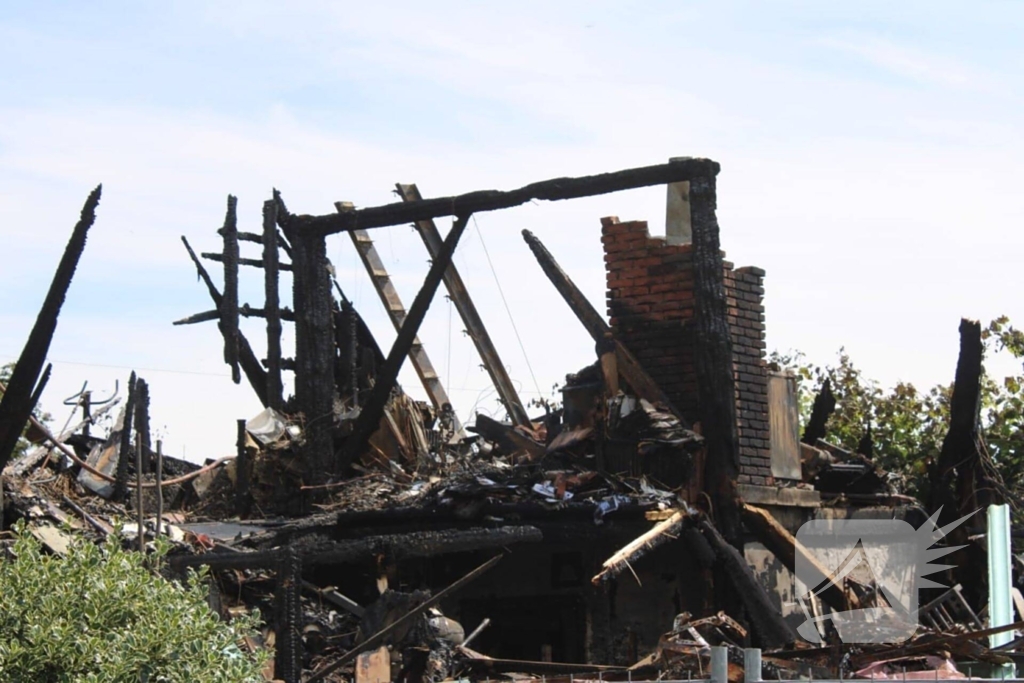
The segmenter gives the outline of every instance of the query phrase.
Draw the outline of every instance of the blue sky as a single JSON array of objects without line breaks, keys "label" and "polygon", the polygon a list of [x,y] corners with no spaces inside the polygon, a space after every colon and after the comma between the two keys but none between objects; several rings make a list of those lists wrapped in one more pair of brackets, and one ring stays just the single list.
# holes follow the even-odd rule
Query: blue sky
[{"label": "blue sky", "polygon": [[[959,317],[1024,319],[1020,301],[1024,159],[1022,105],[1024,6],[1013,3],[577,3],[200,3],[35,3],[6,3],[0,13],[0,230],[5,258],[0,277],[0,360],[17,356],[87,190],[103,181],[105,198],[51,350],[56,370],[43,404],[52,409],[86,379],[99,390],[136,367],[153,385],[154,422],[164,429],[170,452],[196,458],[221,456],[233,448],[233,420],[259,410],[248,389],[230,384],[214,326],[173,328],[170,320],[210,307],[178,241],[183,233],[200,249],[215,250],[227,192],[239,195],[242,229],[256,229],[262,200],[277,186],[294,212],[328,213],[336,199],[367,206],[391,201],[394,182],[417,182],[426,196],[519,185],[535,180],[657,163],[675,155],[707,156],[720,161],[719,210],[723,245],[734,262],[766,268],[768,347],[803,349],[813,360],[828,361],[843,344],[872,377],[928,383],[952,379]],[[664,230],[664,190],[658,188],[476,216],[456,259],[513,378],[533,397],[591,360],[592,344],[555,296],[518,235],[525,226],[539,235],[599,309],[604,295],[598,218],[648,219],[653,233]],[[446,300],[438,298],[421,334],[462,415],[495,408],[485,375]],[[348,242],[336,236],[328,246],[340,280],[386,348],[395,336]],[[398,226],[373,235],[403,297],[410,303],[427,266],[421,244],[408,227]],[[259,273],[243,273],[243,301],[261,302]],[[422,392],[407,370],[402,383],[412,393]],[[261,350],[259,325],[244,328]]]}]

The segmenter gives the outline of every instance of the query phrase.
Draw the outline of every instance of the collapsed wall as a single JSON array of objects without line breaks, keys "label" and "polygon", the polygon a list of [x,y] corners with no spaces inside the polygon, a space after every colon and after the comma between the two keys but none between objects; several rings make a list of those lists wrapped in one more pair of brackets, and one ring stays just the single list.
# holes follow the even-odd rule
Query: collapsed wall
[{"label": "collapsed wall", "polygon": [[[686,226],[681,229],[670,219],[666,237],[651,237],[646,221],[620,222],[617,217],[602,218],[602,241],[605,253],[608,313],[614,334],[635,354],[647,372],[652,375],[687,420],[694,424],[698,419],[696,375],[694,365],[694,340],[692,324],[695,300],[692,253]],[[740,461],[739,483],[773,485],[768,414],[768,377],[765,359],[763,287],[764,270],[754,267],[735,268],[726,260],[724,274],[734,365]]]}]

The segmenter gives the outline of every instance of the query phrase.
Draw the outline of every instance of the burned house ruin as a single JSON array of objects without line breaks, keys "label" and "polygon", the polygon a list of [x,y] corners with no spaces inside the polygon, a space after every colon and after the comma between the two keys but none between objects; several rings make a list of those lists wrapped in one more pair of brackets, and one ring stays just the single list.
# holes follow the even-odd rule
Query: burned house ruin
[{"label": "burned house ruin", "polygon": [[[826,395],[808,430],[800,431],[795,381],[765,361],[764,270],[726,261],[715,213],[717,162],[681,157],[660,165],[593,176],[542,181],[516,189],[423,200],[415,185],[397,185],[400,203],[361,209],[340,201],[327,216],[292,214],[278,192],[264,202],[261,230],[249,232],[238,225],[235,197],[229,197],[218,251],[198,254],[182,239],[213,306],[174,324],[216,323],[235,383],[244,377],[266,410],[238,424],[237,457],[196,467],[155,454],[137,419],[136,465],[130,461],[133,406],[146,392],[133,375],[118,432],[103,441],[48,437],[80,484],[114,505],[133,504],[144,540],[143,510],[158,510],[151,531],[180,535],[181,549],[167,558],[172,571],[205,564],[218,576],[213,598],[222,612],[255,604],[268,616],[278,680],[373,680],[442,680],[451,676],[492,677],[511,672],[653,677],[702,665],[699,657],[680,663],[679,638],[781,650],[793,647],[802,618],[794,565],[805,552],[793,536],[804,521],[880,517],[923,521],[921,507],[892,493],[870,460],[818,440],[829,411]],[[536,235],[522,232],[538,266],[595,342],[595,355],[566,377],[560,409],[532,415],[517,394],[452,259],[471,214],[542,200],[563,200],[654,185],[667,186],[666,235],[652,238],[645,221],[599,220],[607,275],[607,318],[590,304]],[[504,423],[479,415],[473,425],[461,425],[417,332],[443,282],[508,413]],[[391,349],[383,350],[331,274],[325,237],[347,231],[398,334]],[[406,310],[372,242],[373,228],[413,223],[432,262],[420,290]],[[841,585],[822,567],[823,592],[811,601],[818,614],[878,600],[863,586]],[[406,358],[413,366],[430,402],[414,401],[396,381]],[[239,279],[255,274],[264,278],[264,301],[240,302]],[[241,316],[264,319],[267,340],[248,340],[239,328]],[[101,534],[110,525],[62,493],[63,502]],[[282,348],[282,326],[295,325],[295,350]],[[443,239],[432,219],[450,216],[456,220]],[[782,658],[772,666],[795,675],[807,670]],[[218,287],[203,260],[221,264],[224,279]],[[294,372],[294,396],[284,396],[285,372]],[[31,468],[20,461],[9,474],[28,476]],[[280,274],[291,275],[291,302]],[[936,610],[954,599],[944,592]]]}]

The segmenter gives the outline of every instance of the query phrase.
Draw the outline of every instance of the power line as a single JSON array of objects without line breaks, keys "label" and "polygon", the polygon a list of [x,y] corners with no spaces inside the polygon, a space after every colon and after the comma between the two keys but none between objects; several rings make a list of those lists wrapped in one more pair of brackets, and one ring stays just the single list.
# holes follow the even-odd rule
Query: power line
[{"label": "power line", "polygon": [[474,214],[473,222],[485,254],[487,262],[489,266],[495,281],[505,309],[513,329],[521,351],[538,394],[542,394],[538,383],[516,325],[499,280],[495,270],[481,232]]},{"label": "power line", "polygon": [[[191,375],[217,377],[225,378],[230,377],[230,373],[217,373],[159,368],[151,368],[135,366],[125,366],[119,365],[59,360],[50,359],[50,362],[56,364],[126,370],[132,370],[173,374]],[[4,355],[0,357],[9,360],[17,360],[17,356]]]}]

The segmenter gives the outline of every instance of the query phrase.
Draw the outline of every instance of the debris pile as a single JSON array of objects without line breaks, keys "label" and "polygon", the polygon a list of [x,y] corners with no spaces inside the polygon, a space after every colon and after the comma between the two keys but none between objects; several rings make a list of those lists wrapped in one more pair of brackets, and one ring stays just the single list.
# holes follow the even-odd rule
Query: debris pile
[{"label": "debris pile", "polygon": [[[229,197],[219,251],[201,254],[225,269],[219,287],[187,241],[184,245],[215,306],[176,323],[217,322],[235,383],[244,375],[265,409],[238,422],[234,453],[196,464],[166,456],[149,435],[149,385],[132,373],[123,398],[94,403],[84,388],[72,403],[83,419],[57,435],[29,416],[47,376],[41,368],[63,294],[50,297],[0,408],[0,441],[30,422],[33,446],[12,461],[3,455],[3,524],[21,519],[53,554],[67,552],[69,535],[110,536],[150,553],[158,536],[171,545],[161,570],[172,580],[199,566],[210,567],[210,606],[226,619],[258,609],[267,623],[250,648],[274,648],[272,680],[438,681],[483,679],[656,680],[711,677],[723,651],[728,681],[743,681],[745,665],[758,667],[761,679],[995,676],[1018,657],[1012,611],[1024,601],[1009,581],[1009,543],[960,516],[970,510],[1005,502],[968,415],[976,400],[981,357],[972,351],[975,328],[964,323],[951,429],[927,501],[917,502],[873,462],[869,444],[853,453],[827,442],[827,422],[836,402],[825,385],[802,437],[792,381],[771,372],[763,358],[762,271],[724,262],[714,210],[717,163],[688,158],[612,174],[546,181],[518,189],[423,201],[414,185],[398,185],[400,203],[360,210],[343,201],[327,216],[291,215],[278,193],[265,202],[260,232],[239,230],[235,197]],[[560,403],[532,416],[519,397],[451,258],[471,213],[515,206],[534,198],[563,199],[667,183],[672,216],[665,238],[651,238],[644,224],[604,220],[609,270],[609,322],[595,310],[535,235],[523,233],[544,274],[595,342],[594,362],[566,378]],[[463,426],[416,333],[440,283],[444,282],[506,410],[507,422],[480,414]],[[949,554],[940,589],[868,542],[853,543],[843,558],[809,545],[802,531],[871,520],[904,525],[928,540],[928,561]],[[339,286],[326,256],[325,236],[347,231],[398,333],[386,354]],[[369,236],[371,228],[413,222],[433,262],[422,287],[406,311]],[[262,269],[266,299],[257,306],[238,301],[241,266]],[[266,358],[260,359],[238,325],[241,316],[266,320]],[[428,400],[416,401],[395,380],[406,357],[415,368]],[[77,260],[99,195],[90,200],[69,250]],[[283,355],[282,323],[295,324],[295,355]],[[293,306],[281,306],[279,277],[292,277]],[[452,215],[456,222],[443,240],[431,219]],[[1006,561],[1005,580],[983,578],[985,568]],[[285,397],[282,372],[295,372],[294,395]],[[99,435],[97,420],[118,410],[107,434]],[[262,246],[260,259],[241,256],[246,242]],[[53,287],[65,290],[71,280],[64,263]],[[642,337],[639,356],[623,341]]]}]

